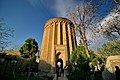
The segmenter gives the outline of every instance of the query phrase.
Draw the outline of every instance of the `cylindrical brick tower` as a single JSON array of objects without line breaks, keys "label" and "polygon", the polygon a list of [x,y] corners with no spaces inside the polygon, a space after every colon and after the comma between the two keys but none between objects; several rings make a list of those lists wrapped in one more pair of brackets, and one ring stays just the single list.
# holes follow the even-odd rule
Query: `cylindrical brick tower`
[{"label": "cylindrical brick tower", "polygon": [[69,63],[70,56],[72,53],[72,52],[76,47],[76,43],[75,32],[73,23],[69,20],[65,18],[53,18],[49,20],[48,20],[45,25],[44,28],[44,32],[42,42],[40,57],[40,61],[39,68],[43,70],[44,71],[48,71],[48,70],[50,71],[55,69],[57,60],[61,59],[62,61],[63,68],[65,66],[68,61]]}]

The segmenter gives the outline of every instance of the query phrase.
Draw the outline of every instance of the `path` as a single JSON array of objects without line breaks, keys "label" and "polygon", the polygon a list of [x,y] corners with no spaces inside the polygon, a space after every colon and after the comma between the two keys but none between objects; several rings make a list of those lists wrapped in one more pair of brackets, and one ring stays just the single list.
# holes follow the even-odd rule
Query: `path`
[{"label": "path", "polygon": [[67,77],[58,77],[58,80],[68,80]]},{"label": "path", "polygon": [[[68,80],[66,76],[62,76],[64,77],[58,77],[58,80]],[[57,80],[56,76],[57,78],[56,74],[53,80]]]}]

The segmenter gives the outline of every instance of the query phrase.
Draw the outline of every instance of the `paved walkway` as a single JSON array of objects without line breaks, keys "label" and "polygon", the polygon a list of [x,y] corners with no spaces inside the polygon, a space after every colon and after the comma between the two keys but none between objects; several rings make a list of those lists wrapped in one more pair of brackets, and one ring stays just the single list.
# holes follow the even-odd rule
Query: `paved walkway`
[{"label": "paved walkway", "polygon": [[68,80],[67,77],[58,77],[58,80]]},{"label": "paved walkway", "polygon": [[[66,76],[62,76],[64,77],[58,77],[58,80],[68,80]],[[57,77],[56,74],[53,80],[57,80]]]}]

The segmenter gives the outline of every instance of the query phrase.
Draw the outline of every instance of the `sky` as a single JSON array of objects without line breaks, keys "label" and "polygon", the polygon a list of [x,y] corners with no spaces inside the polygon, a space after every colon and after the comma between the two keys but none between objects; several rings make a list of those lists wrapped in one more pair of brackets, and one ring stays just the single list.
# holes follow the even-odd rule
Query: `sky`
[{"label": "sky", "polygon": [[[41,46],[43,33],[44,31],[44,25],[46,21],[52,18],[57,17],[66,17],[66,10],[70,7],[75,6],[77,4],[83,2],[80,0],[0,0],[0,18],[4,18],[4,23],[5,21],[6,25],[14,29],[14,37],[10,38],[11,43],[10,48],[15,46],[16,45],[21,45],[25,43],[25,40],[29,38],[34,38],[38,43],[40,48]],[[106,6],[102,6],[101,9],[101,13],[105,14],[102,16],[107,16],[107,13],[105,13]]]}]

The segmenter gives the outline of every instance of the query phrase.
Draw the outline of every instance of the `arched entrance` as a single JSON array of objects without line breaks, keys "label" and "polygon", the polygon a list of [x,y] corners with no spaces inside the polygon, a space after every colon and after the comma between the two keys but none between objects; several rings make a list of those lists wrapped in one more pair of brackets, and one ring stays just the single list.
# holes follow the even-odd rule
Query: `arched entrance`
[{"label": "arched entrance", "polygon": [[57,58],[56,65],[56,71],[57,77],[58,77],[62,76],[64,72],[63,67],[63,61],[60,57],[58,60]]}]

